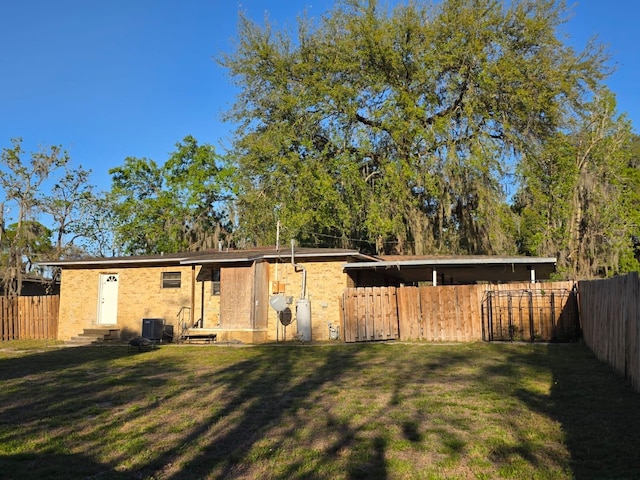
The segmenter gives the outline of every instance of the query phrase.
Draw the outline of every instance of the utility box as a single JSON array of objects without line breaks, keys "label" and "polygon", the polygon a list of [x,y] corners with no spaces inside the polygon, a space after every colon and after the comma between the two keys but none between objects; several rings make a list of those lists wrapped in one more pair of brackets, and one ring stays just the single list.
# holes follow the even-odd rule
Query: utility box
[{"label": "utility box", "polygon": [[165,320],[160,318],[146,318],[142,320],[142,337],[150,340],[156,342],[162,342],[164,332]]}]

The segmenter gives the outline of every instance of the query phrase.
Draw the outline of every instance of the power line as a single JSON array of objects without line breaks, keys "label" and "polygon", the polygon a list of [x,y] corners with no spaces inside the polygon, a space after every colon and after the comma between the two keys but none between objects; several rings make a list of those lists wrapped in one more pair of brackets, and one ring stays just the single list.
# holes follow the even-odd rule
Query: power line
[{"label": "power line", "polygon": [[[374,241],[340,236],[318,233],[314,233],[313,236],[318,236],[335,239],[340,240],[346,240],[356,242],[366,243],[369,244],[374,245],[378,242]],[[397,244],[401,243],[408,244],[413,244],[416,242],[408,240],[401,242],[398,240],[393,241],[382,241],[381,244]]]}]

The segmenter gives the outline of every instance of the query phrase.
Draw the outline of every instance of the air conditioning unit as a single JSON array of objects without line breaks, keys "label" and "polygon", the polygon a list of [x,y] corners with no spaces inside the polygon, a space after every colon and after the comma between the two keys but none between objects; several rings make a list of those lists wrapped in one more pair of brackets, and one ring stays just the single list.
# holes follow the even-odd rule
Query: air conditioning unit
[{"label": "air conditioning unit", "polygon": [[156,342],[162,342],[163,338],[164,328],[165,324],[165,320],[160,318],[146,318],[142,320],[142,337],[150,340]]}]

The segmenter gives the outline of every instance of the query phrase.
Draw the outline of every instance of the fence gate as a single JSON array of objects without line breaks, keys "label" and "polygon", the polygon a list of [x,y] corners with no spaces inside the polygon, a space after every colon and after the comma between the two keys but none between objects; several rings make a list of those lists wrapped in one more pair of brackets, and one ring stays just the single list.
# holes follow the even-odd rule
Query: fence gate
[{"label": "fence gate", "polygon": [[364,288],[346,288],[342,301],[344,337],[345,342],[360,342],[390,340],[399,338],[398,310],[397,305],[397,292],[395,287],[368,287]]},{"label": "fence gate", "polygon": [[482,335],[484,341],[567,341],[577,337],[579,330],[578,313],[575,290],[570,289],[535,289],[504,290],[492,290],[485,293],[482,304],[483,330]]}]

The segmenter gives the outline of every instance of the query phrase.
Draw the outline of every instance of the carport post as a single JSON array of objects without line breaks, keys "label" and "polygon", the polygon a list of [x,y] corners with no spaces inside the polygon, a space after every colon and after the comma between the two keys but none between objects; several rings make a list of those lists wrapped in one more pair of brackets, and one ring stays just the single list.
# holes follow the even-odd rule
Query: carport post
[{"label": "carport post", "polygon": [[530,283],[536,283],[536,277],[535,270],[534,268],[530,268]]},{"label": "carport post", "polygon": [[432,271],[432,284],[433,286],[437,286],[437,270],[434,268]]}]

